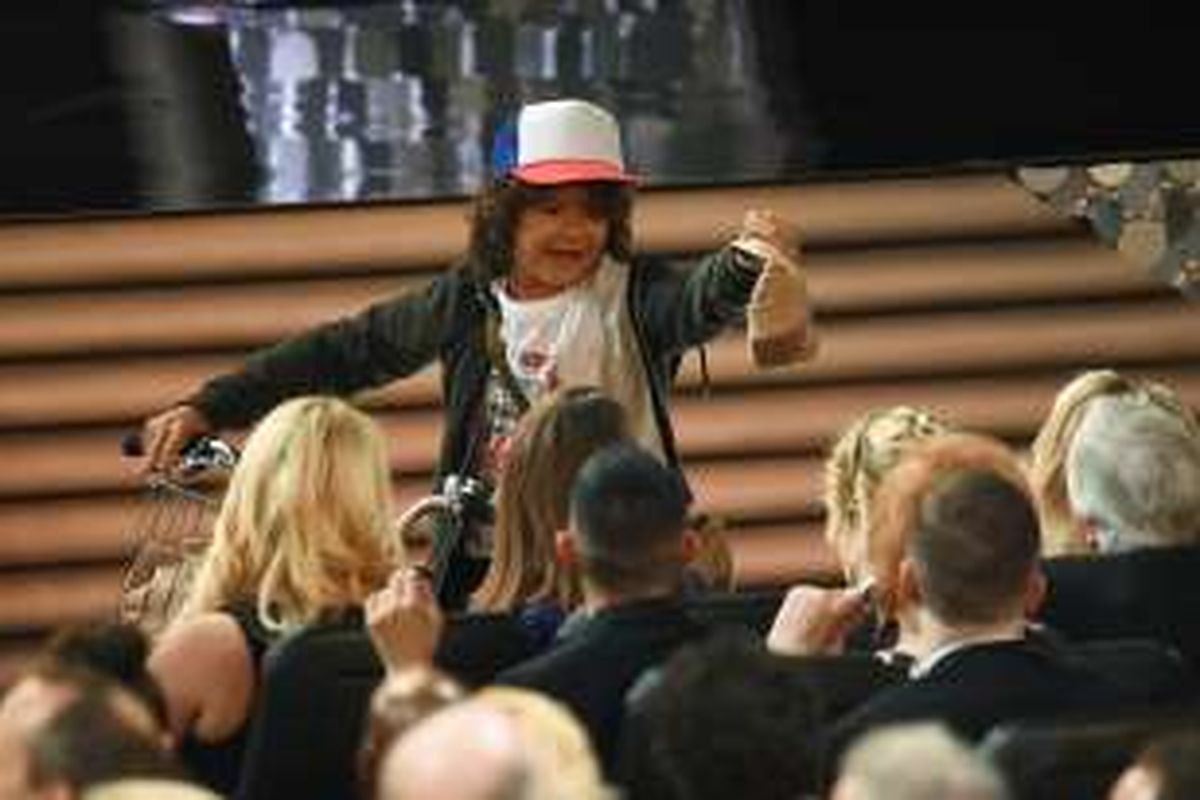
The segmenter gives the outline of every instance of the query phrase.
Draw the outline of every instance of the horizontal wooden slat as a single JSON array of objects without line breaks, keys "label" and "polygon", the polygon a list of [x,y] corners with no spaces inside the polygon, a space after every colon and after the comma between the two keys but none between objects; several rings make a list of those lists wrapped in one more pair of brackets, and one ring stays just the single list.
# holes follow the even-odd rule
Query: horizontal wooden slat
[{"label": "horizontal wooden slat", "polygon": [[59,498],[52,502],[11,501],[0,505],[0,565],[51,564],[57,562],[108,560],[120,560],[130,553],[140,519],[148,521],[148,510],[138,495],[126,495],[76,498]]},{"label": "horizontal wooden slat", "polygon": [[[877,406],[905,403],[929,406],[968,427],[1029,436],[1036,428],[1070,371],[1062,374],[1001,376],[964,379],[856,383],[851,385],[794,386],[743,395],[677,398],[675,411],[685,459],[790,452],[818,447],[823,437],[847,424],[854,416]],[[138,487],[138,476],[118,452],[123,431],[116,428],[0,435],[0,448],[9,462],[22,468],[0,471],[0,498],[27,494],[127,490]],[[382,416],[391,446],[393,467],[407,475],[431,476],[438,435],[439,411],[419,410]],[[1174,385],[1189,401],[1200,405],[1200,372],[1168,369],[1150,373]]]},{"label": "horizontal wooden slat", "polygon": [[[1200,359],[1200,315],[1183,302],[1143,303],[1122,306],[1044,307],[994,312],[943,314],[934,323],[925,315],[832,320],[821,327],[821,349],[816,360],[790,368],[764,371],[754,368],[747,355],[744,333],[733,330],[709,347],[709,375],[715,387],[819,382],[896,375],[933,375],[990,369],[1035,368],[1055,365],[1124,364],[1168,358]],[[240,355],[91,360],[85,363],[0,365],[0,426],[36,426],[136,420],[189,394],[206,378],[237,365]],[[438,369],[432,368],[376,394],[379,401],[391,407],[427,406],[438,400]],[[700,379],[695,356],[687,357],[681,376],[681,386],[695,386]]]},{"label": "horizontal wooden slat", "polygon": [[[708,367],[711,384],[716,389],[791,384],[821,383],[898,376],[924,376],[1061,367],[1078,370],[1091,366],[1127,365],[1168,360],[1200,360],[1200,315],[1184,302],[1025,308],[987,312],[889,316],[831,321],[819,326],[820,348],[813,361],[767,371],[754,367],[748,356],[746,339],[740,331],[728,334],[708,347]],[[699,359],[691,356],[684,360],[678,383],[683,388],[695,388],[700,381]]]},{"label": "horizontal wooden slat", "polygon": [[[202,354],[127,358],[96,358],[81,362],[17,364],[0,365],[0,428],[26,427],[53,424],[109,423],[132,423],[189,395],[207,378],[235,369],[243,359],[242,355],[206,355]],[[384,405],[395,408],[424,407],[437,404],[440,396],[440,371],[433,367],[358,398],[370,408]]]},{"label": "horizontal wooden slat", "polygon": [[18,573],[6,572],[0,574],[0,631],[5,628],[42,627],[49,628],[80,621],[110,618],[115,613],[119,596],[121,569],[119,563],[108,565],[32,570]]},{"label": "horizontal wooden slat", "polygon": [[[461,253],[466,239],[465,206],[461,202],[429,205],[392,204],[280,209],[247,213],[167,215],[16,224],[0,227],[0,285],[12,287],[147,281],[189,281],[258,275],[335,274],[349,267],[388,269],[446,263]],[[640,248],[650,251],[692,251],[711,247],[735,233],[743,208],[769,206],[797,223],[813,245],[997,234],[1059,234],[1078,227],[1045,209],[1009,178],[1000,174],[839,184],[646,191],[639,201],[635,225]]]},{"label": "horizontal wooden slat", "polygon": [[1114,250],[1100,245],[1088,234],[1045,240],[997,240],[966,244],[945,242],[883,247],[865,246],[830,252],[812,252],[805,258],[811,277],[811,293],[818,309],[843,313],[974,304],[998,305],[1008,303],[1126,295],[1163,288],[1154,283],[1144,269],[1127,261]]},{"label": "horizontal wooden slat", "polygon": [[[134,490],[141,486],[141,477],[137,472],[138,463],[121,457],[120,444],[126,431],[117,429],[87,429],[81,430],[0,436],[0,448],[6,457],[22,464],[22,469],[0,473],[0,497],[40,492],[72,492]],[[389,441],[393,468],[402,472],[421,474],[426,482],[430,480],[437,442],[439,413],[435,411],[419,411],[403,415],[390,415],[382,420]]]},{"label": "horizontal wooden slat", "polygon": [[12,296],[0,298],[0,353],[7,355],[50,355],[112,353],[128,349],[167,351],[180,349],[246,347],[257,346],[352,311],[415,284],[414,278],[404,282],[374,278],[311,284],[301,281],[280,286],[267,284],[176,289],[133,290],[121,293],[61,293],[31,297]]},{"label": "horizontal wooden slat", "polygon": [[734,557],[735,584],[740,588],[784,585],[801,582],[815,582],[828,583],[836,581],[841,574],[832,550],[824,542],[821,523],[811,521],[784,525],[765,525],[743,526],[735,529],[729,539]]},{"label": "horizontal wooden slat", "polygon": [[[271,343],[323,321],[350,314],[373,302],[422,284],[428,277],[389,276],[222,286],[131,290],[119,293],[69,292],[32,296],[0,296],[0,358],[117,353],[128,350],[170,352],[220,348],[251,348]],[[1084,239],[1002,245],[887,248],[836,253],[813,253],[807,260],[813,301],[819,315],[889,310],[985,301],[989,303],[1060,299],[1076,295],[1116,296],[1153,291],[1156,287],[1143,271],[1125,263],[1118,255]]]}]

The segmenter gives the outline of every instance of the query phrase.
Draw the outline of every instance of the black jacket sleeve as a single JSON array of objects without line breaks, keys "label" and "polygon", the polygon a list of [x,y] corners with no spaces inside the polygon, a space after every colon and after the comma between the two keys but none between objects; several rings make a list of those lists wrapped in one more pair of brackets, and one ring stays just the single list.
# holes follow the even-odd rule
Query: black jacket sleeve
[{"label": "black jacket sleeve", "polygon": [[638,280],[645,282],[642,291],[638,293],[639,308],[635,310],[644,333],[649,351],[660,356],[673,357],[712,338],[728,325],[742,318],[745,306],[753,290],[757,275],[754,265],[739,264],[741,257],[730,248],[726,247],[701,259],[694,268],[686,270],[670,267],[655,261],[640,262]]},{"label": "black jacket sleeve", "polygon": [[240,370],[210,380],[186,402],[197,407],[217,429],[249,425],[284,399],[304,394],[328,394],[345,395],[415,373],[437,357],[443,345],[455,303],[463,289],[463,279],[452,271],[435,279],[425,287],[373,305],[356,315],[328,323],[251,355]]}]

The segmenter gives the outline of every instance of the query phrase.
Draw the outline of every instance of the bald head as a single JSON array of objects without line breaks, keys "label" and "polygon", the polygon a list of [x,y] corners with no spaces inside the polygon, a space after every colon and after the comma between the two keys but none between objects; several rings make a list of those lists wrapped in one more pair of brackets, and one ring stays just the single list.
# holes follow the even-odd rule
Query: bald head
[{"label": "bald head", "polygon": [[450,800],[519,800],[527,795],[526,789],[530,779],[530,767],[517,725],[504,713],[477,702],[466,701],[452,706],[434,714],[414,727],[394,744],[383,759],[379,778],[379,800],[411,800],[434,797]]}]

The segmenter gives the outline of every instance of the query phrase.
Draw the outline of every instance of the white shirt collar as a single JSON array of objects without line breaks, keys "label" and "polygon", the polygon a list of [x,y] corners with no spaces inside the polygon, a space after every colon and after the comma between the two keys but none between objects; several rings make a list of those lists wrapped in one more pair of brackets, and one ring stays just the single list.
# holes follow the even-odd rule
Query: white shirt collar
[{"label": "white shirt collar", "polygon": [[936,665],[951,655],[967,648],[984,644],[1022,641],[1025,637],[1024,631],[1013,633],[991,633],[965,637],[947,642],[937,647],[921,658],[913,662],[909,670],[909,678],[914,679],[925,677],[933,670]]}]

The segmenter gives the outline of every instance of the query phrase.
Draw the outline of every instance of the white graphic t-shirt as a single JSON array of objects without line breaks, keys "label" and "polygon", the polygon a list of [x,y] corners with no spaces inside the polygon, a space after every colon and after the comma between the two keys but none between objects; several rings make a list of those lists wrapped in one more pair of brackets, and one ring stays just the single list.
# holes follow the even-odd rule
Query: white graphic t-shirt
[{"label": "white graphic t-shirt", "polygon": [[[501,309],[500,336],[509,370],[531,404],[548,392],[563,386],[597,386],[625,406],[634,432],[653,452],[661,453],[661,444],[654,421],[643,368],[625,308],[626,289],[629,278],[629,266],[606,258],[591,279],[551,297],[534,300],[514,300],[499,280],[491,287]],[[489,380],[488,403],[489,430],[488,461],[492,467],[500,466],[520,411],[496,374]]]}]

